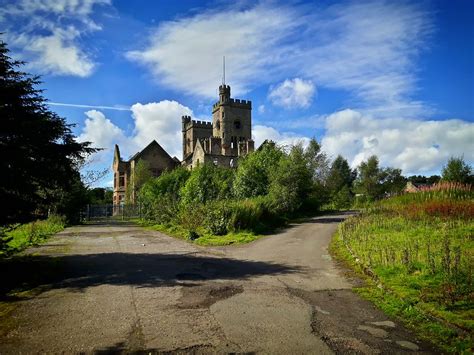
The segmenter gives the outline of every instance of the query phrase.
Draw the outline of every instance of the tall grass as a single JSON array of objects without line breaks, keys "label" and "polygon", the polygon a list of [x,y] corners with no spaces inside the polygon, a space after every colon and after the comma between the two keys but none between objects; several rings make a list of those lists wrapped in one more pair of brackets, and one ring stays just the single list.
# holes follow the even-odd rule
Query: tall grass
[{"label": "tall grass", "polygon": [[339,227],[339,235],[353,256],[374,272],[382,283],[401,298],[418,307],[428,314],[454,326],[468,333],[474,332],[474,207],[473,192],[470,185],[451,183],[443,183],[416,193],[405,194],[388,199],[372,205],[359,215],[349,219]]},{"label": "tall grass", "polygon": [[0,255],[8,255],[22,250],[30,246],[39,244],[45,241],[50,236],[64,229],[66,221],[64,216],[51,215],[48,219],[31,222],[27,224],[19,224],[3,229],[3,238],[7,241],[3,250],[0,250]]}]

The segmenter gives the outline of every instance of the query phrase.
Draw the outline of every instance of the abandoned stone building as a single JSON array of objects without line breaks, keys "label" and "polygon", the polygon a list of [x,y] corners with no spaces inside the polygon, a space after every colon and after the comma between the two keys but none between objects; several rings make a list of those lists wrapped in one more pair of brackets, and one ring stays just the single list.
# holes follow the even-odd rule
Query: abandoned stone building
[{"label": "abandoned stone building", "polygon": [[214,104],[212,110],[212,122],[200,121],[193,120],[188,116],[182,116],[183,152],[183,158],[182,165],[189,167],[195,167],[199,164],[210,163],[217,165],[229,167],[235,167],[237,163],[238,158],[254,150],[254,142],[251,137],[251,101],[235,99],[231,98],[231,89],[229,85],[222,84],[219,88],[219,101]]},{"label": "abandoned stone building", "polygon": [[158,177],[163,171],[173,169],[181,163],[176,157],[172,158],[154,139],[149,145],[126,161],[122,160],[120,153],[119,146],[115,145],[113,165],[114,178],[113,191],[113,203],[117,205],[124,203],[126,194],[127,186],[130,182],[130,195],[131,203],[134,203],[135,199],[135,190],[133,184],[133,176],[136,166],[140,160],[146,161],[150,169],[153,176]]},{"label": "abandoned stone building", "polygon": [[[251,137],[252,130],[251,123],[251,101],[231,98],[231,89],[229,85],[222,84],[219,88],[219,101],[212,106],[212,122],[192,120],[190,116],[182,116],[182,139],[183,159],[181,163],[176,157],[172,158],[155,140],[127,161],[122,160],[118,145],[115,145],[115,150],[113,163],[114,185],[113,204],[122,204],[125,200],[127,185],[130,181],[133,184],[133,176],[136,164],[142,159],[147,162],[154,176],[159,176],[163,171],[172,169],[181,164],[190,169],[204,163],[208,163],[226,167],[236,167],[238,158],[254,150],[254,142]],[[132,185],[130,199],[132,204],[135,199],[134,189]],[[161,132],[156,132],[157,137]]]}]

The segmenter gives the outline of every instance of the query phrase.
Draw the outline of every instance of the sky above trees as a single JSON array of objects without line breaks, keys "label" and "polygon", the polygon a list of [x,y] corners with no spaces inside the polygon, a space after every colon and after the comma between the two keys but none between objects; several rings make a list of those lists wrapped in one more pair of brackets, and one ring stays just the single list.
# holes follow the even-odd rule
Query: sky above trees
[{"label": "sky above trees", "polygon": [[202,120],[211,120],[211,106],[217,97],[217,87],[222,81],[222,56],[226,56],[226,83],[231,85],[233,97],[253,100],[253,133],[257,146],[266,138],[285,144],[316,137],[331,158],[341,153],[353,167],[374,154],[379,157],[381,165],[401,168],[404,174],[438,174],[450,156],[461,156],[472,165],[474,160],[474,4],[470,1],[386,2],[382,1],[356,2],[314,2],[242,1],[232,5],[219,1],[194,1],[174,2],[87,0],[0,1],[0,28],[14,58],[28,61],[26,70],[42,76],[45,97],[49,99],[51,108],[76,126],[75,132],[81,140],[89,140],[106,149],[94,157],[97,165],[111,165],[114,144],[119,143],[124,156],[132,155],[155,139],[171,154],[181,158],[181,115],[186,114]]}]

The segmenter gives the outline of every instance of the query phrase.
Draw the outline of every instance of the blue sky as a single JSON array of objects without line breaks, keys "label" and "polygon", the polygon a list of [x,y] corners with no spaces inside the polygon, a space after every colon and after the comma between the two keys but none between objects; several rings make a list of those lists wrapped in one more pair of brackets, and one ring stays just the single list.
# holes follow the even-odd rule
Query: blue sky
[{"label": "blue sky", "polygon": [[[378,154],[382,165],[402,168],[404,174],[437,174],[450,156],[462,156],[472,165],[474,157],[474,1],[356,1],[352,2],[320,1],[239,1],[232,4],[222,1],[179,1],[43,0],[0,1],[0,28],[14,58],[28,61],[27,71],[42,76],[45,97],[50,101],[51,108],[76,126],[73,130],[81,140],[88,140],[105,150],[93,157],[93,166],[111,166],[113,145],[117,142],[126,158],[156,139],[170,154],[181,158],[180,116],[187,113],[198,119],[211,119],[211,104],[217,99],[216,89],[222,80],[222,56],[226,56],[226,83],[231,85],[233,97],[253,100],[253,134],[257,144],[268,138],[286,145],[316,137],[331,158],[341,153],[354,167],[371,155]],[[110,184],[110,176],[100,184]]]}]

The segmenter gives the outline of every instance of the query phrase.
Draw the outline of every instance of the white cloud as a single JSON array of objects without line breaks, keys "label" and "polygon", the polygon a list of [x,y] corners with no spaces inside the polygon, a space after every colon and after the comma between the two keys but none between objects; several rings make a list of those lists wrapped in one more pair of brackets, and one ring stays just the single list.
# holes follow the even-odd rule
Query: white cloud
[{"label": "white cloud", "polygon": [[258,107],[258,111],[260,114],[264,114],[265,112],[265,105],[261,104],[263,105],[259,105]]},{"label": "white cloud", "polygon": [[474,159],[474,123],[453,119],[442,121],[429,121],[401,118],[393,118],[377,119],[353,110],[343,110],[328,116],[326,120],[326,132],[322,142],[323,149],[333,157],[340,153],[355,167],[370,156],[374,154],[378,156],[382,165],[401,168],[404,174],[421,174],[438,173],[450,156],[459,156],[463,155],[466,160],[472,163]]},{"label": "white cloud", "polygon": [[13,52],[28,63],[28,67],[36,70],[41,73],[47,73],[55,75],[70,75],[82,77],[86,77],[92,74],[97,65],[81,43],[81,37],[91,32],[99,30],[102,28],[92,20],[91,16],[96,5],[110,4],[110,0],[44,0],[40,1],[28,0],[23,0],[0,8],[0,23],[4,29],[5,38]]},{"label": "white cloud", "polygon": [[255,142],[255,148],[257,148],[266,140],[271,140],[282,146],[287,146],[294,145],[301,142],[305,146],[309,143],[310,138],[297,134],[293,132],[280,132],[276,129],[272,127],[261,125],[255,125],[253,128],[252,136]]},{"label": "white cloud", "polygon": [[135,128],[135,132],[132,139],[136,146],[143,148],[154,139],[172,156],[182,157],[182,151],[181,116],[186,115],[193,116],[192,110],[175,101],[164,100],[157,103],[140,104],[140,103],[135,104],[131,107]]},{"label": "white cloud", "polygon": [[408,3],[368,2],[353,2],[326,7],[310,8],[306,5],[281,6],[270,3],[259,4],[252,7],[240,8],[233,4],[231,9],[219,9],[163,23],[153,31],[145,48],[126,53],[128,57],[148,66],[156,79],[176,89],[201,97],[214,97],[216,84],[220,81],[221,58],[225,54],[228,71],[226,75],[235,92],[239,94],[262,84],[273,84],[289,77],[305,77],[323,87],[346,90],[373,108],[389,112],[393,110],[413,113],[423,108],[423,104],[409,99],[416,90],[416,73],[414,66],[417,55],[426,45],[426,40],[432,29],[431,18],[421,5]]},{"label": "white cloud", "polygon": [[272,86],[268,95],[268,97],[274,105],[287,108],[306,108],[310,106],[313,97],[315,93],[315,86],[311,80],[305,80],[298,78],[286,79],[285,81],[274,87]]},{"label": "white cloud", "polygon": [[122,157],[125,159],[147,146],[152,140],[156,140],[169,154],[181,158],[182,152],[181,119],[181,115],[193,115],[193,111],[175,101],[164,100],[157,103],[149,103],[145,104],[137,103],[131,106],[134,129],[132,134],[126,135],[124,131],[116,125],[101,112],[96,110],[90,110],[85,113],[87,117],[81,133],[78,138],[79,141],[90,141],[94,147],[104,148],[104,151],[98,153],[92,158],[97,162],[110,164],[112,160],[111,152],[113,151],[114,144],[119,144]]},{"label": "white cloud", "polygon": [[99,148],[111,148],[115,143],[119,144],[126,141],[125,132],[110,121],[102,112],[95,110],[91,110],[84,113],[88,118],[85,120],[83,129],[81,134],[79,135],[78,140],[82,142],[87,141],[92,142],[93,146]]},{"label": "white cloud", "polygon": [[258,76],[259,81],[268,82],[273,73],[272,64],[280,61],[285,49],[278,46],[287,32],[292,32],[294,27],[292,10],[283,11],[279,8],[272,8],[262,5],[257,5],[248,10],[239,10],[238,5],[232,4],[232,9],[205,12],[190,17],[162,23],[150,36],[148,46],[142,50],[127,52],[128,58],[147,65],[156,78],[165,84],[188,93],[211,98],[215,96],[216,83],[220,83],[222,76],[222,57],[226,56],[227,79],[236,94],[246,92]]}]

